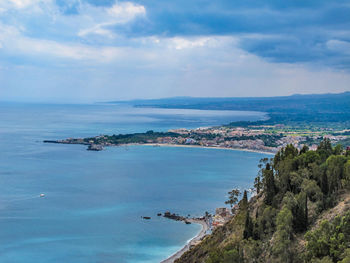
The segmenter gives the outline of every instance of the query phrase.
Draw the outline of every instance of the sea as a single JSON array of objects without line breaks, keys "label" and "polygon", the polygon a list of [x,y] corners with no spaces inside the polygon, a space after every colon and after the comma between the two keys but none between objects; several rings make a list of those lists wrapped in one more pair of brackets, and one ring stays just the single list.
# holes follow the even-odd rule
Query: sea
[{"label": "sea", "polygon": [[[102,134],[118,134],[150,131],[163,131],[176,128],[192,128],[214,126],[240,120],[257,120],[266,118],[266,114],[259,112],[220,111],[144,108],[137,108],[127,104],[33,104],[1,102],[0,107],[0,263],[123,263],[160,262],[180,249],[201,230],[199,225],[172,221],[156,215],[168,211],[182,215],[201,216],[206,212],[215,213],[215,208],[224,206],[228,191],[234,188],[245,189],[251,187],[258,170],[257,164],[266,154],[234,150],[195,148],[138,146],[109,147],[99,152],[87,151],[86,146],[74,145],[46,144],[43,140],[96,136]],[[151,220],[143,220],[141,216],[150,216]]]}]

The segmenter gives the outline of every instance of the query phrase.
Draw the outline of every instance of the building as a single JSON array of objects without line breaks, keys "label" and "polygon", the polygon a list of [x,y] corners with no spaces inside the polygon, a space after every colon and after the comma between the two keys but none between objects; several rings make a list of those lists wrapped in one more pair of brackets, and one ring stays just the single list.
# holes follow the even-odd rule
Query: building
[{"label": "building", "polygon": [[215,215],[213,218],[213,220],[212,224],[213,228],[224,225],[231,217],[232,216],[230,210],[227,208],[216,208]]},{"label": "building", "polygon": [[227,217],[231,216],[230,210],[228,208],[224,207],[225,208],[216,208],[215,214],[218,215],[220,215],[222,217]]}]

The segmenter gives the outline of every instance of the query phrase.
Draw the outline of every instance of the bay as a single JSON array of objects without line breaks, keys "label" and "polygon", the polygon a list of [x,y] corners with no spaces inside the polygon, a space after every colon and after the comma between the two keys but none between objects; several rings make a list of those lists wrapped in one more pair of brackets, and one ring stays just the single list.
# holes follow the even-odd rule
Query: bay
[{"label": "bay", "polygon": [[[206,211],[213,213],[216,207],[223,206],[227,192],[234,187],[249,188],[256,174],[258,160],[266,156],[265,154],[228,150],[193,148],[140,146],[112,147],[100,152],[90,152],[82,145],[68,145],[43,144],[42,140],[92,136],[100,134],[143,132],[149,130],[163,131],[174,128],[191,128],[224,124],[239,120],[256,120],[265,118],[265,114],[256,112],[210,111],[136,108],[126,105],[56,105],[9,103],[0,103],[0,262],[76,262],[158,262],[175,252],[199,231],[199,226],[170,221],[155,215],[168,210],[184,215],[201,216]],[[140,216],[152,216],[150,221],[142,220]],[[40,193],[45,193],[45,197],[39,197]]]}]

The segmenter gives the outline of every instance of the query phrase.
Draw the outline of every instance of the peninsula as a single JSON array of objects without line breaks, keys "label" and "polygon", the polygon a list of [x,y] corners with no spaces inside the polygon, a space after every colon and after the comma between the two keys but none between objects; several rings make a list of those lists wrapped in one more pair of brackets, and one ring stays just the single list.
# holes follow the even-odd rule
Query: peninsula
[{"label": "peninsula", "polygon": [[140,133],[111,135],[101,135],[93,137],[83,138],[69,138],[61,140],[47,140],[43,142],[48,143],[75,144],[87,145],[89,150],[99,151],[108,146],[138,145],[169,146],[184,146],[211,147],[229,149],[249,150],[270,153],[275,153],[282,148],[290,144],[300,150],[305,146],[312,150],[316,150],[318,144],[324,139],[329,139],[333,145],[341,144],[346,147],[350,147],[350,129],[333,127],[327,128],[321,127],[303,128],[282,124],[276,124],[272,125],[251,123],[248,122],[243,125],[239,123],[215,127],[208,127],[192,129],[176,129],[165,132],[156,132],[151,130],[144,133]]}]

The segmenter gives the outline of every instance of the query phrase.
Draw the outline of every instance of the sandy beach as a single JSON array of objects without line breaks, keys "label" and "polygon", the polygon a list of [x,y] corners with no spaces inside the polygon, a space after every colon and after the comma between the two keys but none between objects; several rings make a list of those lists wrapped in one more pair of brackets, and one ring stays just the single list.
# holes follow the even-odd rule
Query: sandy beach
[{"label": "sandy beach", "polygon": [[192,223],[199,224],[203,227],[202,228],[200,232],[185,245],[182,249],[178,251],[174,254],[165,260],[161,261],[161,263],[172,263],[177,259],[181,257],[185,252],[189,250],[191,246],[195,244],[196,242],[201,240],[205,235],[209,228],[208,224],[203,220],[193,219],[187,219],[187,221]]},{"label": "sandy beach", "polygon": [[249,149],[239,148],[232,148],[216,146],[207,146],[193,145],[189,145],[171,144],[160,144],[150,143],[147,143],[143,144],[130,144],[122,145],[120,146],[141,145],[159,147],[176,147],[195,148],[216,149],[225,150],[242,151],[259,153],[273,155],[276,154],[271,152],[265,151],[253,150]]}]

